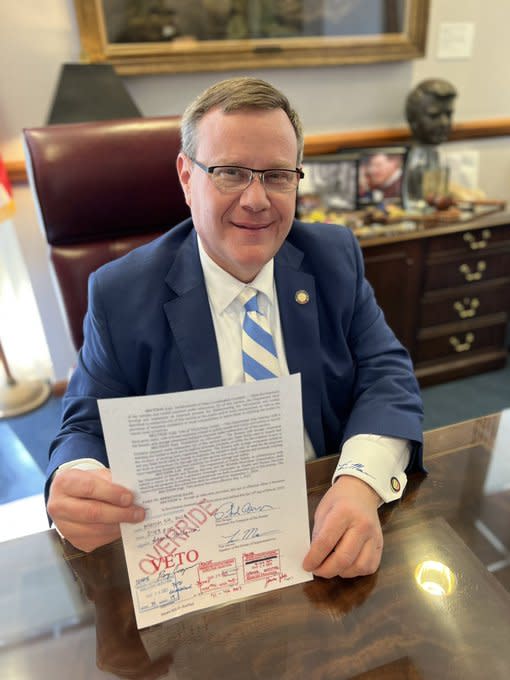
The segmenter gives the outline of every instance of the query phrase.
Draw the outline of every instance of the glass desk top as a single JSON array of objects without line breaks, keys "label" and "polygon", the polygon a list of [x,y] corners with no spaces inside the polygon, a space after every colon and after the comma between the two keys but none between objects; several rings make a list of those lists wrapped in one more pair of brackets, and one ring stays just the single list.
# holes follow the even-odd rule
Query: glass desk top
[{"label": "glass desk top", "polygon": [[[119,541],[87,555],[62,542],[53,530],[0,544],[0,677],[4,680],[46,679],[145,678],[247,680],[311,679],[362,680],[509,678],[510,663],[510,410],[425,433],[425,459],[429,475],[411,477],[403,499],[380,509],[386,543],[381,566],[375,575],[348,580],[315,578],[313,582],[297,585],[138,631],[135,624],[122,547]],[[328,484],[336,456],[306,464],[310,517]]]}]

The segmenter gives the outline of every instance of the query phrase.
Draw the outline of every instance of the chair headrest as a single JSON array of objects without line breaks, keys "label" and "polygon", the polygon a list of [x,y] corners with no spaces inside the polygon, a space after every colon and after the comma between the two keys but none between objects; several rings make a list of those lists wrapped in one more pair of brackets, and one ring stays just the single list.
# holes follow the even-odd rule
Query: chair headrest
[{"label": "chair headrest", "polygon": [[25,145],[33,189],[36,194],[47,239],[50,245],[64,245],[167,230],[190,215],[180,186],[175,164],[180,148],[179,117],[161,117],[157,118],[139,118],[46,126],[24,130]]}]

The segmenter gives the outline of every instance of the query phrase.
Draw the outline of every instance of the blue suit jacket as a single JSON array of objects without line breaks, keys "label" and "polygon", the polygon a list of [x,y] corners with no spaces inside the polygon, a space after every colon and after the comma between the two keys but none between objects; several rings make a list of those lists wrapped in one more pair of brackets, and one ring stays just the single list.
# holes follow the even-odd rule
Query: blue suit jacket
[{"label": "blue suit jacket", "polygon": [[[414,444],[410,468],[421,469],[422,403],[409,356],[387,325],[364,274],[362,254],[353,234],[347,228],[322,224],[306,224],[296,221],[275,259],[274,273],[289,373],[301,372],[304,422],[318,457],[338,452],[344,440],[358,433],[373,433],[410,439]],[[190,218],[154,241],[106,265],[90,276],[88,311],[84,324],[85,340],[64,400],[64,416],[61,430],[51,447],[48,478],[61,463],[80,457],[93,457],[108,465],[98,412],[96,399],[162,393],[221,386],[219,355],[193,226]],[[309,293],[309,303],[297,304],[294,294],[301,289]]]}]

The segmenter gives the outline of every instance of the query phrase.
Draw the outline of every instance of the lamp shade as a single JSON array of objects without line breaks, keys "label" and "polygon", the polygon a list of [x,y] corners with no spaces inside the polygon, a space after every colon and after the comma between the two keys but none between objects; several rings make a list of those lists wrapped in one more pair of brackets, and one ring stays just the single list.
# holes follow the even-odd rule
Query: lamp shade
[{"label": "lamp shade", "polygon": [[122,80],[116,73],[113,67],[107,64],[76,64],[68,63],[62,65],[60,75],[47,121],[49,125],[65,123],[73,123],[126,118],[140,117],[141,113],[126,89]]}]

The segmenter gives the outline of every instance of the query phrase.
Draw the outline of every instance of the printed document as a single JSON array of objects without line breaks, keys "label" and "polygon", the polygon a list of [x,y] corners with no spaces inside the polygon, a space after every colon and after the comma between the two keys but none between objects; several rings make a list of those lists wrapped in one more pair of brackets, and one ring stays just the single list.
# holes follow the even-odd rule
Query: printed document
[{"label": "printed document", "polygon": [[189,613],[313,579],[312,575],[303,570],[301,564],[310,544],[305,472],[300,375],[293,375],[253,383],[160,395],[98,400],[99,408],[113,480],[134,491],[137,503],[146,509],[146,519],[138,525],[122,524],[121,529],[138,629]]}]

